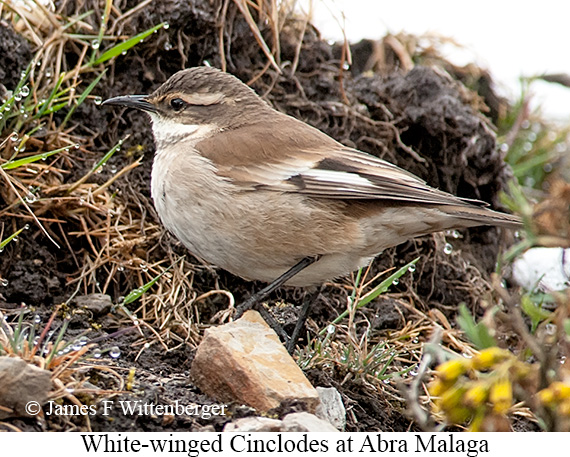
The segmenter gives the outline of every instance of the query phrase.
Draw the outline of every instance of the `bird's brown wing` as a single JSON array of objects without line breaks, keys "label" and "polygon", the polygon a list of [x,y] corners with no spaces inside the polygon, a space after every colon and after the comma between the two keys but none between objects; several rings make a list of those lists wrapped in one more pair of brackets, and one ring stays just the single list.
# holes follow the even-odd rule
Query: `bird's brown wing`
[{"label": "bird's brown wing", "polygon": [[287,116],[282,117],[269,129],[267,123],[250,125],[245,129],[230,130],[218,133],[213,137],[202,141],[196,146],[200,153],[212,161],[219,174],[246,190],[264,189],[285,192],[296,192],[317,198],[340,199],[381,199],[440,205],[458,205],[469,203],[485,205],[480,201],[462,199],[430,187],[418,177],[388,162],[357,150],[346,147],[318,130]]}]

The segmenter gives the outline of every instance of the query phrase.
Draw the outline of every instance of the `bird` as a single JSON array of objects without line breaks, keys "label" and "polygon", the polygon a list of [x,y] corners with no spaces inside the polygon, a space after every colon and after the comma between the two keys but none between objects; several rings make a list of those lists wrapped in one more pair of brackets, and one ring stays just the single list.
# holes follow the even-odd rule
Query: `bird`
[{"label": "bird", "polygon": [[156,149],[151,174],[151,193],[157,213],[164,226],[193,254],[209,263],[247,280],[257,280],[276,285],[313,286],[344,276],[368,264],[383,251],[413,238],[431,233],[483,225],[493,225],[516,229],[522,224],[518,217],[489,209],[484,202],[458,197],[432,187],[415,175],[385,160],[342,144],[318,129],[275,109],[235,76],[212,67],[200,66],[178,71],[150,95],[127,95],[110,98],[101,104],[133,108],[143,111],[150,117]]}]

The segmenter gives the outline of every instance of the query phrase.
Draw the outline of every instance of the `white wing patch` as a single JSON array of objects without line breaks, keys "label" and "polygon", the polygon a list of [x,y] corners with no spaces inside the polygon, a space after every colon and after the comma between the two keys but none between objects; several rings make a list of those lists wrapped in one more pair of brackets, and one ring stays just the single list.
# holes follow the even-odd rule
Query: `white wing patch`
[{"label": "white wing patch", "polygon": [[376,185],[366,178],[354,173],[321,169],[312,169],[301,173],[301,175],[315,179],[322,182],[339,184],[342,187],[358,186],[363,187],[376,188]]}]

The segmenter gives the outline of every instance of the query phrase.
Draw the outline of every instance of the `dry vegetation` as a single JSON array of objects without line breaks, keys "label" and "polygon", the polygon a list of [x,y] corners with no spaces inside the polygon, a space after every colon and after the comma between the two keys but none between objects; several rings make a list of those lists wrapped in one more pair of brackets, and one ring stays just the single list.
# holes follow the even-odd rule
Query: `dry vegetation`
[{"label": "dry vegetation", "polygon": [[[567,330],[569,297],[503,287],[504,268],[491,276],[508,245],[506,267],[516,254],[533,245],[569,246],[568,128],[554,128],[528,109],[528,87],[519,101],[511,103],[495,95],[489,73],[473,65],[459,69],[440,55],[441,38],[394,35],[353,45],[324,43],[306,18],[294,15],[290,2],[233,0],[219,1],[62,1],[49,4],[6,0],[0,4],[0,54],[6,73],[1,81],[0,188],[0,308],[8,318],[0,335],[1,352],[52,370],[55,389],[49,396],[63,402],[92,404],[110,394],[150,395],[157,378],[185,379],[172,392],[196,402],[211,402],[184,384],[192,355],[205,327],[229,320],[234,305],[259,287],[218,271],[190,256],[158,223],[148,191],[153,146],[146,121],[135,113],[114,113],[97,108],[102,98],[125,93],[147,93],[180,68],[207,63],[234,73],[281,110],[315,125],[340,141],[399,164],[441,189],[501,206],[500,193],[514,175],[524,187],[512,187],[511,209],[524,215],[527,229],[516,239],[493,228],[440,234],[416,240],[385,253],[370,269],[323,287],[296,356],[315,384],[337,386],[347,404],[349,430],[382,430],[432,429],[449,425],[485,429],[566,429],[568,415],[560,392],[546,396],[555,381],[566,387]],[[199,429],[205,422],[147,423],[70,421],[66,424],[48,418],[5,421],[2,426],[14,429]],[[499,345],[510,354],[475,368],[464,362],[453,377],[445,364],[436,372],[444,387],[434,388],[427,360],[442,362],[454,356],[476,356],[479,350]],[[277,315],[286,323],[305,291],[286,289],[270,300]],[[107,294],[116,306],[97,308],[84,297],[94,293]],[[475,384],[486,389],[467,409],[463,396]],[[460,302],[468,305],[461,328],[455,323]],[[115,346],[121,347],[121,358],[98,357]],[[451,403],[441,400],[442,392],[454,392]],[[500,380],[489,376],[489,370],[501,370]],[[454,114],[460,114],[466,122],[451,123]],[[235,407],[234,416],[253,414]],[[476,134],[481,139],[475,145],[466,140]],[[544,201],[534,210],[529,199]],[[157,394],[165,402],[169,397],[163,390]],[[35,313],[47,323],[34,322]],[[502,385],[501,395],[490,393]],[[387,283],[378,284],[397,271]]]}]

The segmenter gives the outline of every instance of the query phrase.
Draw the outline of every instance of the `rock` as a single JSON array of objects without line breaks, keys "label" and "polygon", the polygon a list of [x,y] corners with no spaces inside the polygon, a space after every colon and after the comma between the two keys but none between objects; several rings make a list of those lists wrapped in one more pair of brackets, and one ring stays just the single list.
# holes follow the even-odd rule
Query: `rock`
[{"label": "rock", "polygon": [[240,432],[244,433],[249,432],[339,432],[328,421],[321,419],[315,415],[305,412],[287,414],[282,420],[272,419],[264,417],[250,417],[238,419],[230,423],[226,424],[223,430],[225,432]]},{"label": "rock", "polygon": [[275,333],[256,311],[248,311],[238,320],[225,325],[208,329],[197,351],[191,369],[191,375],[195,384],[205,393],[221,402],[236,402],[248,405],[262,412],[278,407],[284,401],[299,401],[304,403],[309,411],[315,411],[319,401],[318,394],[283,346]]},{"label": "rock", "polygon": [[317,408],[315,413],[317,417],[327,421],[337,429],[343,431],[346,425],[346,411],[340,393],[333,387],[317,387],[316,389],[320,398],[320,403]]},{"label": "rock", "polygon": [[277,432],[281,430],[282,424],[282,420],[273,419],[262,417],[246,417],[234,421],[225,425],[223,431],[226,432]]},{"label": "rock", "polygon": [[26,362],[19,358],[7,357],[0,357],[0,420],[12,417],[33,417],[41,411],[41,407],[47,400],[48,394],[52,387],[51,376],[51,372],[39,368]]},{"label": "rock", "polygon": [[97,316],[105,314],[109,312],[113,304],[111,297],[109,295],[97,293],[81,296],[75,298],[76,305],[81,308],[84,308],[90,311]]},{"label": "rock", "polygon": [[314,415],[306,412],[287,414],[282,420],[283,424],[280,431],[287,432],[338,432],[339,430],[334,427],[326,420],[321,419]]}]

